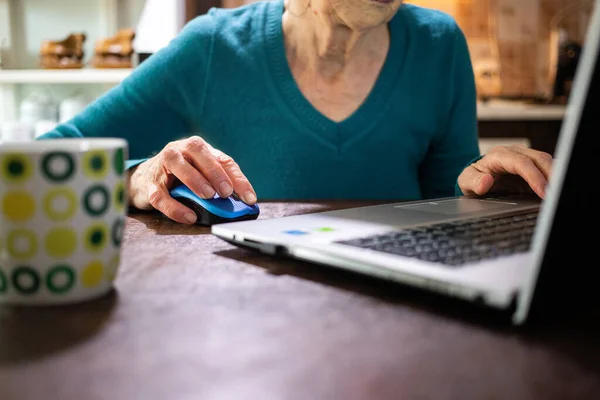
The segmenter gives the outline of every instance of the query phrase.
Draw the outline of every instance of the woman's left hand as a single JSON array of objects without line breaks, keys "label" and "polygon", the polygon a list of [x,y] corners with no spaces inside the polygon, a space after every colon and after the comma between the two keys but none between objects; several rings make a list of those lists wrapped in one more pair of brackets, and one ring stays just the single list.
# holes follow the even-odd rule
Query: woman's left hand
[{"label": "woman's left hand", "polygon": [[553,159],[550,154],[521,146],[496,146],[486,153],[484,157],[465,168],[458,178],[458,184],[462,192],[466,195],[482,195],[493,192],[528,193],[535,192],[540,198],[544,198],[547,184],[550,176]]}]

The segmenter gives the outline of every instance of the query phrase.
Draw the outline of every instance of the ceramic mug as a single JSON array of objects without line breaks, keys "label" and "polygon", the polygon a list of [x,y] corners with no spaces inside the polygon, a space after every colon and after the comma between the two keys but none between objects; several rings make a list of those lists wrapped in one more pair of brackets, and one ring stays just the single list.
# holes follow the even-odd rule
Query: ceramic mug
[{"label": "ceramic mug", "polygon": [[0,303],[35,305],[66,304],[88,300],[107,294],[112,288],[119,267],[122,236],[126,216],[127,202],[125,163],[128,153],[127,142],[121,139],[104,138],[42,140],[26,143],[0,143]]}]

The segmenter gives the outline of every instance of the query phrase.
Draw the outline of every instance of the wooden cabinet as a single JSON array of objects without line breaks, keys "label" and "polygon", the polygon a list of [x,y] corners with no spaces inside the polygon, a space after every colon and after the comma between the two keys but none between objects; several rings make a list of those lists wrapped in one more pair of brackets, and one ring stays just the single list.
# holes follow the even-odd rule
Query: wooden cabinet
[{"label": "wooden cabinet", "polygon": [[189,21],[197,16],[205,14],[210,8],[215,7],[223,7],[224,5],[223,1],[219,0],[185,0],[186,6],[186,20]]},{"label": "wooden cabinet", "polygon": [[553,154],[558,138],[566,109],[565,105],[545,104],[529,104],[524,102],[495,100],[486,102],[479,102],[477,111],[478,117],[479,136],[482,141],[490,141],[500,144],[523,143],[532,148]]},{"label": "wooden cabinet", "polygon": [[519,139],[524,138],[528,140],[531,148],[553,154],[556,145],[563,120],[486,120],[484,121],[479,121],[479,137],[483,139],[491,138],[500,140],[504,140],[508,143],[513,139]]}]

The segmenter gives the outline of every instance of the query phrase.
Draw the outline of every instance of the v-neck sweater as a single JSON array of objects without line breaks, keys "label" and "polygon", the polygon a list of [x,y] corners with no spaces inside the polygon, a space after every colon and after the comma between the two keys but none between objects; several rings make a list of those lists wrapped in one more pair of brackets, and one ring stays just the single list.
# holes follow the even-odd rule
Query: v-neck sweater
[{"label": "v-neck sweater", "polygon": [[388,53],[374,85],[364,102],[345,120],[336,122],[319,112],[302,94],[292,74],[286,55],[282,26],[283,0],[269,0],[231,9],[215,8],[189,22],[171,43],[138,66],[126,79],[90,104],[83,112],[44,135],[40,139],[71,137],[121,137],[129,142],[129,168],[156,154],[171,141],[197,135],[232,157],[252,184],[260,200],[291,199],[351,199],[410,200],[454,195],[458,175],[471,160],[479,156],[476,110],[476,92],[470,56],[464,34],[451,16],[435,10],[404,4],[389,23],[390,43]]}]

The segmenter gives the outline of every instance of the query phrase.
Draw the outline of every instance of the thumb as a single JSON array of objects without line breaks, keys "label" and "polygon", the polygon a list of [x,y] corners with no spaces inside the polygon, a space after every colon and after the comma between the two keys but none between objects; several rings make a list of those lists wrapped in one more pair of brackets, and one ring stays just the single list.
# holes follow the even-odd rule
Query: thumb
[{"label": "thumb", "polygon": [[459,177],[458,181],[459,187],[465,195],[484,195],[491,189],[494,184],[494,178],[490,173],[481,172],[472,166],[468,166]]}]

